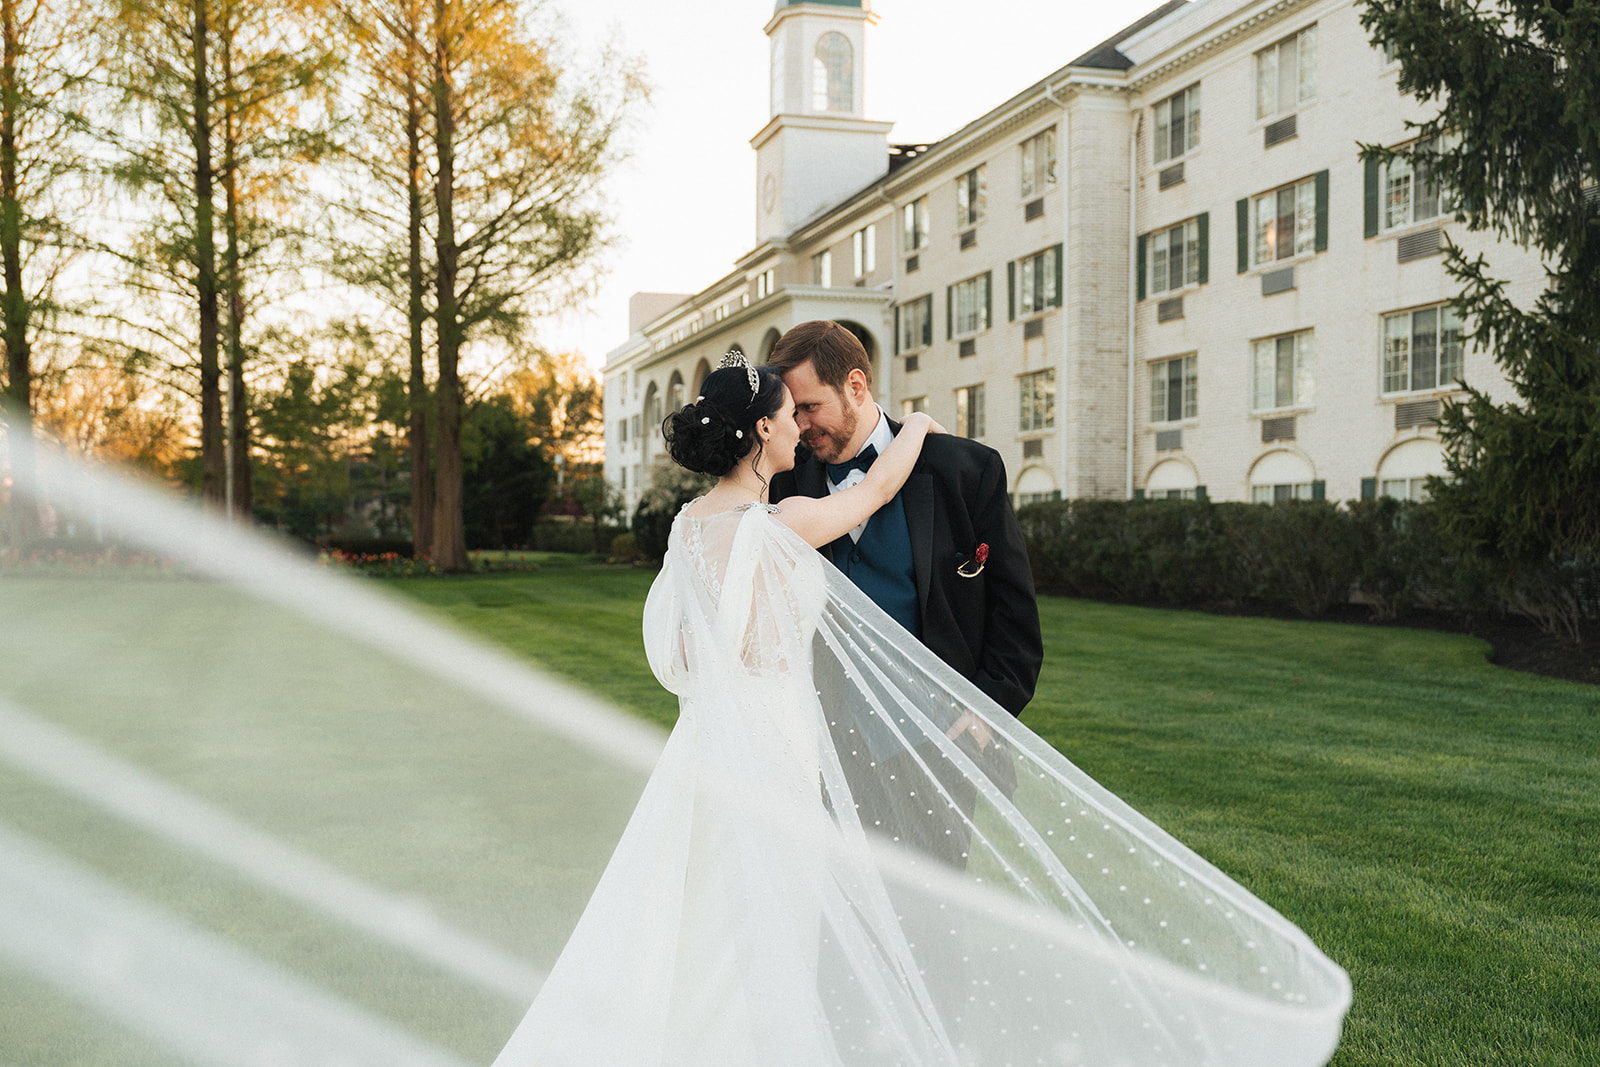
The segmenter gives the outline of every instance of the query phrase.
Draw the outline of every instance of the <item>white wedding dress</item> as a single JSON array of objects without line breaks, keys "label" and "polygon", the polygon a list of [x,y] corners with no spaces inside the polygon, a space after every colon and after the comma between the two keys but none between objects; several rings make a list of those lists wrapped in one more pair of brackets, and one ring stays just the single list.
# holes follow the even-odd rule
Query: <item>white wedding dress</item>
[{"label": "white wedding dress", "polygon": [[[680,719],[588,907],[531,1009],[496,1062],[497,1067],[922,1067],[926,1065],[1195,1065],[1285,1067],[1323,1063],[1332,1053],[1351,994],[1347,976],[1293,925],[1102,788],[927,651],[762,505],[699,518],[681,513],[645,610],[644,633],[652,670],[680,699]],[[986,750],[945,733],[967,708],[989,724],[998,742]]]}]

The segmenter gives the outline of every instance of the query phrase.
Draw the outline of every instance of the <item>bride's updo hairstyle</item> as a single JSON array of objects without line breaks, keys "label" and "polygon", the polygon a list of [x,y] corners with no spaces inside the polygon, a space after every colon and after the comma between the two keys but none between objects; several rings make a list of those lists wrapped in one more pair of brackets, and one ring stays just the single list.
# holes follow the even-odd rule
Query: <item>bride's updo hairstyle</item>
[{"label": "bride's updo hairstyle", "polygon": [[757,385],[753,395],[750,383],[751,370],[744,363],[715,370],[705,378],[698,399],[667,416],[661,427],[669,455],[677,464],[691,471],[718,477],[728,474],[760,442],[754,427],[760,419],[774,415],[783,404],[783,378],[765,366],[753,368]]}]

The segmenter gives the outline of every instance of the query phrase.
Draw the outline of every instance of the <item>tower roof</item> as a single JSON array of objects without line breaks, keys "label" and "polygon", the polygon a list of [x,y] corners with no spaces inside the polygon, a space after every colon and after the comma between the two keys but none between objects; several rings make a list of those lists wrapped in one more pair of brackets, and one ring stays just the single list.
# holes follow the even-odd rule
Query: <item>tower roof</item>
[{"label": "tower roof", "polygon": [[787,7],[798,6],[805,4],[815,4],[827,6],[835,6],[859,9],[864,7],[862,0],[777,0],[775,7],[775,13],[781,11]]}]

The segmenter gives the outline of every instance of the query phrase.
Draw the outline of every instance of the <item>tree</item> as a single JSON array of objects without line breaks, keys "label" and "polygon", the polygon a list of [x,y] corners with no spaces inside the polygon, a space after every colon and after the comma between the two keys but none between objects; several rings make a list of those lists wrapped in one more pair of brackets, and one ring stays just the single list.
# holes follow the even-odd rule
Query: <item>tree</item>
[{"label": "tree", "polygon": [[1399,152],[1366,145],[1365,159],[1405,160],[1454,189],[1458,216],[1472,230],[1485,230],[1538,251],[1547,264],[1547,287],[1529,309],[1515,305],[1482,256],[1470,258],[1453,245],[1447,252],[1446,269],[1464,286],[1456,301],[1474,343],[1490,350],[1519,397],[1501,405],[1468,382],[1464,401],[1447,404],[1440,422],[1450,477],[1431,486],[1443,532],[1460,550],[1481,553],[1503,574],[1501,593],[1511,606],[1577,638],[1584,606],[1572,579],[1580,568],[1600,569],[1600,332],[1600,55],[1600,0],[1498,0],[1368,0],[1361,21],[1376,43],[1387,45],[1400,61],[1399,89],[1439,106],[1436,117],[1415,126],[1419,143]]},{"label": "tree", "polygon": [[467,411],[463,429],[463,524],[466,541],[471,547],[506,549],[529,544],[535,523],[555,481],[554,472],[537,445],[530,440],[530,425],[517,412],[512,398],[499,393],[473,404]]},{"label": "tree", "polygon": [[[0,0],[0,310],[5,352],[0,417],[13,434],[12,463],[27,463],[26,441],[32,436],[34,405],[34,348],[41,315],[54,314],[56,281],[79,241],[68,225],[82,201],[84,167],[79,139],[81,93],[94,66],[91,54],[80,45],[97,34],[101,16],[95,7],[70,0]],[[19,508],[18,521],[29,526],[31,511]]]},{"label": "tree", "polygon": [[[250,262],[291,231],[281,218],[289,203],[285,187],[317,150],[321,135],[305,122],[305,108],[331,67],[331,53],[307,31],[300,0],[118,0],[118,85],[141,125],[135,134],[102,131],[123,153],[113,172],[127,188],[149,195],[149,218],[142,237],[129,248],[104,246],[133,268],[132,285],[155,303],[153,322],[129,323],[168,353],[173,370],[193,380],[200,410],[201,489],[203,498],[219,508],[227,502],[231,482],[234,508],[248,515],[250,502],[248,402],[245,393],[246,319],[262,288],[249,283]],[[178,299],[194,310],[193,330],[165,322]],[[223,424],[222,354],[228,369],[229,426]]]},{"label": "tree", "polygon": [[426,46],[431,7],[423,0],[342,0],[332,8],[334,33],[350,42],[351,64],[359,85],[359,119],[350,125],[344,155],[369,181],[356,181],[358,195],[345,201],[343,213],[373,235],[366,241],[333,236],[336,273],[392,304],[404,319],[409,360],[406,387],[412,541],[418,555],[430,555],[433,525],[431,455],[429,431],[431,395],[426,375],[427,331],[433,312],[427,301],[432,278],[424,255],[429,209],[424,151],[428,137],[428,72]]},{"label": "tree", "polygon": [[626,105],[643,91],[636,71],[624,64],[614,86],[572,84],[549,47],[533,39],[526,30],[528,9],[513,0],[434,0],[430,44],[434,187],[434,315],[437,343],[434,559],[446,571],[468,567],[462,526],[461,355],[480,333],[511,340],[522,332],[529,314],[569,290],[601,246],[603,218],[595,202],[597,186],[614,155],[614,143]]}]

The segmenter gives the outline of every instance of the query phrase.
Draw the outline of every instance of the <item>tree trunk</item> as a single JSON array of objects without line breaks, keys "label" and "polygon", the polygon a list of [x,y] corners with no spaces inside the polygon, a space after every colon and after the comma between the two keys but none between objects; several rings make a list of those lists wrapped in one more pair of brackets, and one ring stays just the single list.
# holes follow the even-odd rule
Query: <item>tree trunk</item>
[{"label": "tree trunk", "polygon": [[194,263],[199,322],[199,366],[200,372],[202,497],[209,505],[224,507],[225,472],[219,361],[219,299],[214,230],[213,167],[211,156],[211,109],[213,104],[208,69],[209,20],[206,0],[193,0],[193,120],[191,128],[195,155],[194,190],[196,198]]},{"label": "tree trunk", "polygon": [[[0,258],[3,262],[4,293],[0,295],[3,311],[7,375],[3,420],[10,441],[9,458],[17,485],[25,486],[31,483],[32,398],[31,393],[31,348],[28,331],[31,308],[23,287],[21,244],[21,208],[18,175],[17,119],[22,102],[16,67],[21,50],[14,0],[0,0],[0,35],[3,39],[3,55],[0,59]],[[34,534],[36,510],[20,492],[13,500],[12,517],[14,544],[19,547]]]},{"label": "tree trunk", "polygon": [[425,286],[423,267],[422,110],[418,80],[421,76],[420,5],[412,4],[409,14],[406,69],[407,121],[408,269],[409,294],[408,315],[410,350],[410,370],[408,386],[409,418],[409,449],[411,472],[411,519],[414,555],[432,558],[434,520],[432,470],[428,426],[429,396],[424,364]]},{"label": "tree trunk", "polygon": [[435,46],[433,81],[437,175],[435,191],[436,213],[436,328],[438,352],[436,478],[433,539],[434,562],[446,572],[461,572],[470,568],[464,541],[461,440],[461,393],[458,370],[462,331],[456,286],[459,254],[453,228],[454,160],[454,122],[450,56],[456,43],[452,24],[456,19],[446,0],[434,0]]},{"label": "tree trunk", "polygon": [[238,519],[247,523],[253,514],[248,397],[245,390],[243,332],[244,302],[242,288],[239,208],[237,192],[237,110],[231,47],[234,30],[230,16],[220,35],[223,84],[223,171],[226,247],[224,255],[225,284],[228,308],[227,352],[228,356],[228,396],[227,457],[229,467],[227,481],[229,510]]}]

